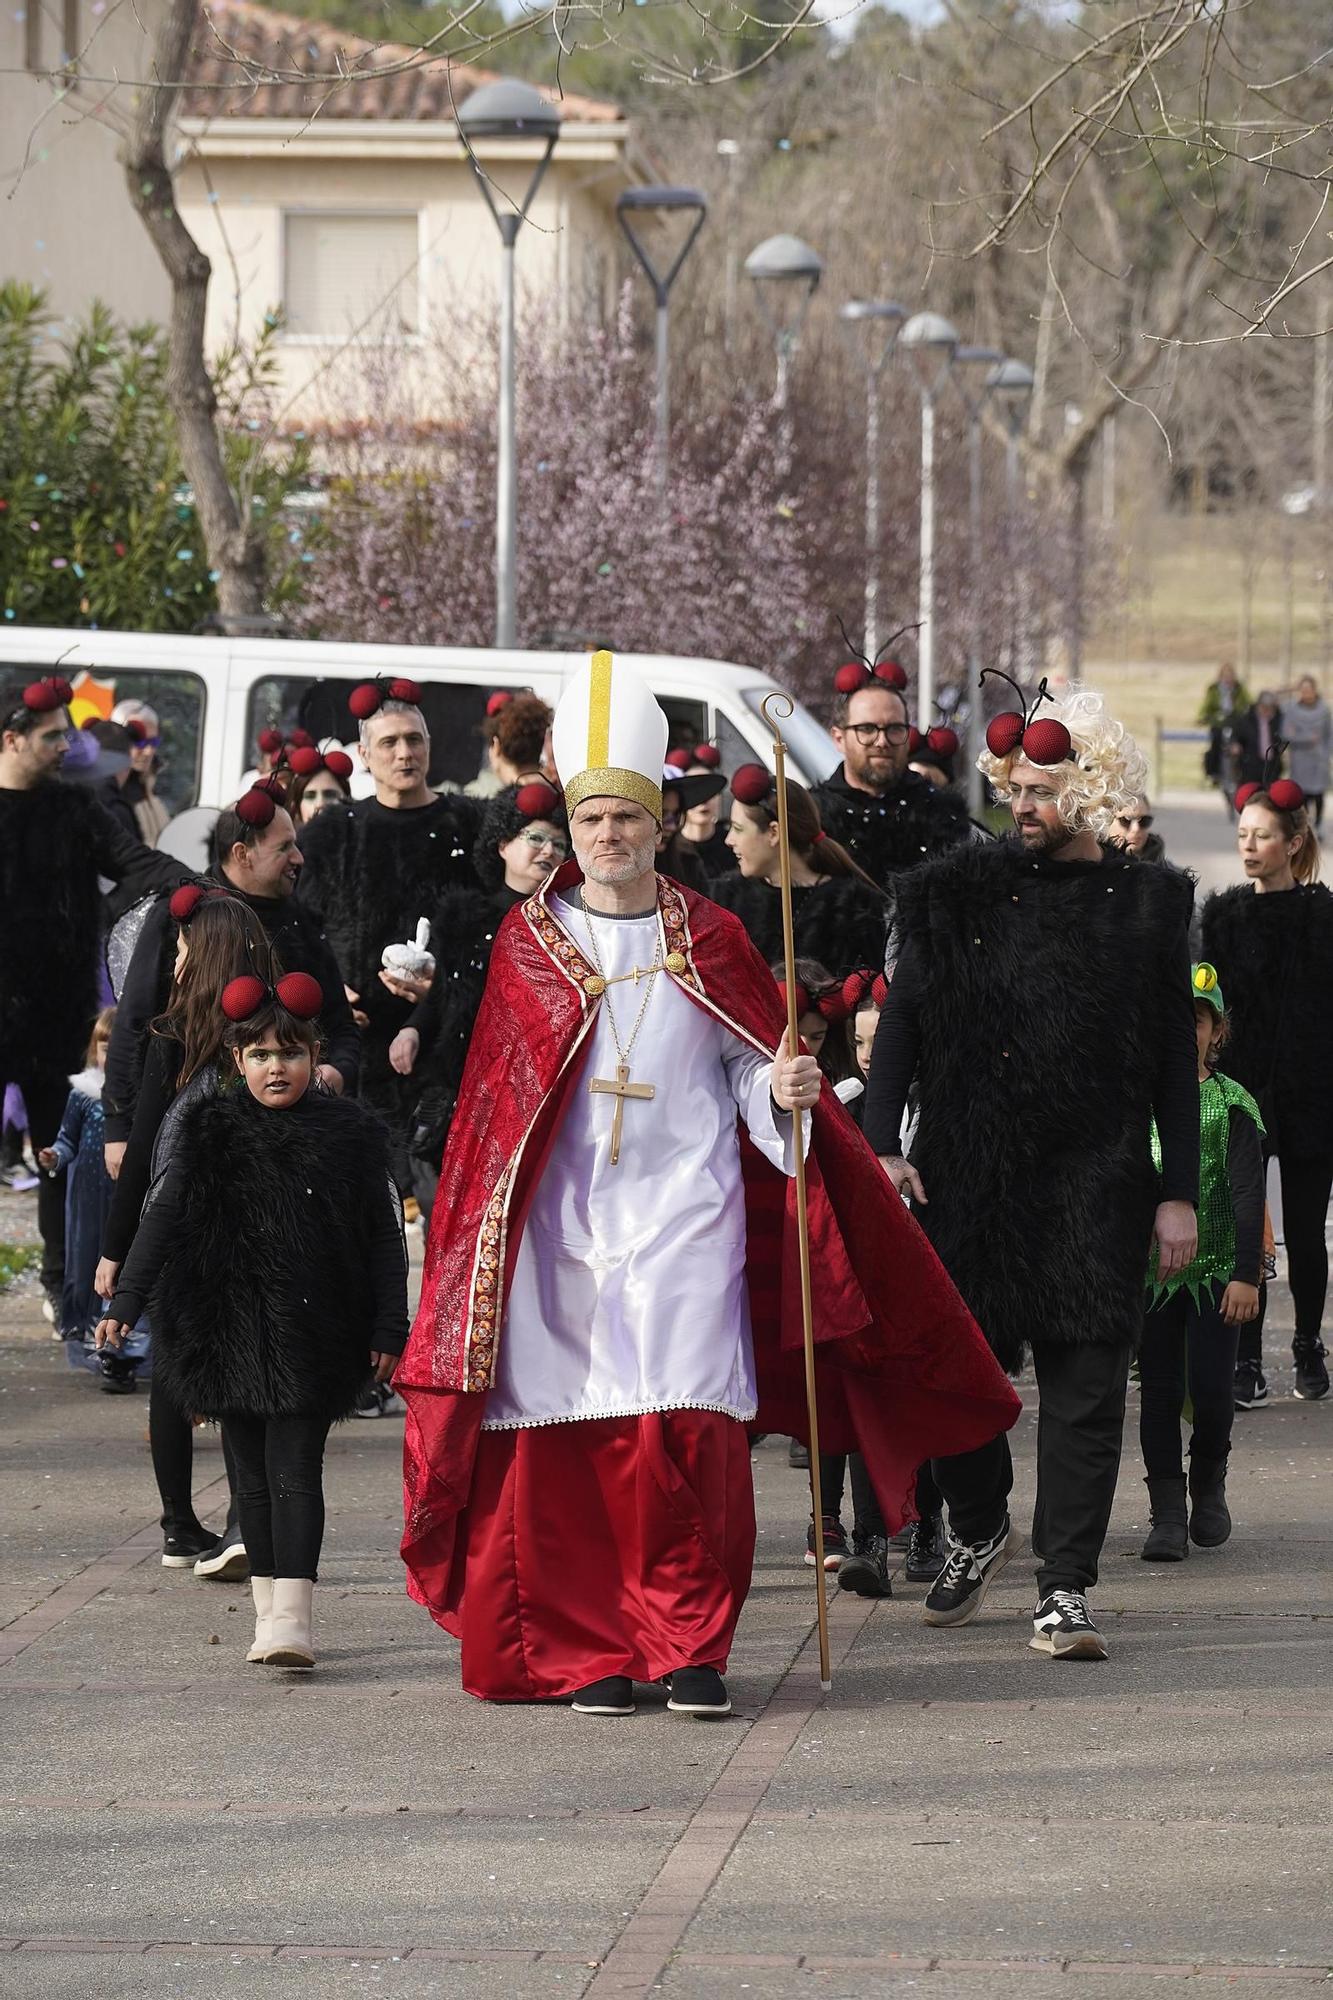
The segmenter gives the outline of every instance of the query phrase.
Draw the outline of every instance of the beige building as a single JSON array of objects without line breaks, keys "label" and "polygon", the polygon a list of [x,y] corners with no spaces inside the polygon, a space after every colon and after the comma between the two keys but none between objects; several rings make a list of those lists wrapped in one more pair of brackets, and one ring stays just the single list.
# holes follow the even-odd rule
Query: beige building
[{"label": "beige building", "polygon": [[[386,359],[399,390],[429,398],[431,346],[456,328],[458,306],[470,315],[489,309],[497,297],[501,242],[459,137],[453,109],[493,73],[430,61],[419,50],[361,41],[343,31],[277,14],[243,0],[215,0],[180,110],[180,212],[213,265],[208,338],[214,350],[237,335],[251,339],[268,313],[279,313],[283,401],[294,421],[359,415],[368,380],[383,379]],[[615,197],[634,177],[629,128],[614,105],[566,95],[558,144],[518,246],[518,299],[549,298],[560,318],[603,314],[609,304],[620,259]],[[500,187],[520,199],[544,147],[535,141],[484,142],[477,154]]]},{"label": "beige building", "polygon": [[[460,141],[453,109],[492,74],[235,0],[206,0],[176,127],[179,211],[212,264],[207,337],[211,352],[258,335],[268,314],[279,314],[279,405],[291,423],[358,416],[386,366],[401,394],[429,400],[431,347],[465,316],[487,311],[498,296],[500,240]],[[11,200],[0,204],[0,273],[47,286],[58,314],[79,313],[97,296],[125,318],[166,318],[166,280],[126,193],[116,149],[130,87],[149,72],[148,34],[159,0],[60,0],[26,0],[40,12],[1,28],[17,73],[0,76],[0,141]],[[517,247],[518,303],[544,299],[563,322],[606,311],[622,264],[614,201],[624,186],[647,177],[635,161],[629,127],[614,104],[566,95],[559,142]],[[541,144],[483,142],[477,154],[500,188],[522,196]]]}]

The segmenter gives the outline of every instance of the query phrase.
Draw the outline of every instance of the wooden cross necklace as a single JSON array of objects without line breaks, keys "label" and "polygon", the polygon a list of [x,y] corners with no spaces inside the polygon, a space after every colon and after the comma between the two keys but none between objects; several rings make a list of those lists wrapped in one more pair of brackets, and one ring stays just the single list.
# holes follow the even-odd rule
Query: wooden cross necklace
[{"label": "wooden cross necklace", "polygon": [[[597,979],[584,982],[589,991],[602,998],[618,1058],[616,1079],[593,1077],[589,1084],[589,1094],[612,1095],[615,1099],[609,1159],[613,1167],[619,1162],[626,1099],[651,1100],[655,1097],[655,1085],[630,1082],[632,1053],[645,1018],[657,975],[663,965],[660,937],[650,967],[642,969],[636,965],[631,973],[608,980],[604,970],[590,914],[585,907],[583,912],[593,960],[597,968]],[[640,978],[646,979],[646,987],[628,1043],[622,1043],[608,988],[629,978],[637,985]]]}]

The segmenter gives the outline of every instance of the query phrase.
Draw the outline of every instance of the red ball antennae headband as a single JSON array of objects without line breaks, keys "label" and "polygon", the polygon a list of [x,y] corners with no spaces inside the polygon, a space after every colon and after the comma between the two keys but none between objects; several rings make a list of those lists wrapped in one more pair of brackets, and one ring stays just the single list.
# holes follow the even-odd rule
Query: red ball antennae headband
[{"label": "red ball antennae headband", "polygon": [[401,677],[388,678],[378,677],[373,681],[365,682],[354,688],[348,698],[348,710],[359,721],[365,721],[376,713],[390,700],[413,706],[419,706],[421,699],[421,687],[417,682]]},{"label": "red ball antennae headband", "polygon": [[275,1004],[297,1020],[313,1020],[320,1012],[325,1001],[320,983],[307,973],[295,972],[282,976],[272,988],[254,974],[242,975],[230,981],[222,991],[221,1008],[227,1019],[234,1024],[244,1023],[258,1014],[265,1006]]},{"label": "red ball antennae headband", "polygon": [[350,780],[353,770],[353,760],[342,751],[334,750],[324,752],[311,745],[290,750],[287,757],[288,768],[297,776],[304,779],[309,779],[322,769],[328,770],[334,776],[344,781]]},{"label": "red ball antennae headband", "polygon": [[1024,757],[1037,766],[1052,767],[1070,759],[1072,752],[1072,740],[1068,727],[1053,718],[1034,720],[1041,701],[1054,701],[1045,677],[1040,681],[1030,710],[1025,710],[1023,690],[1013,678],[999,668],[982,669],[978,684],[979,689],[988,675],[1005,680],[1019,697],[1020,709],[1004,711],[992,719],[986,730],[986,746],[995,758],[1005,759],[1021,748]]},{"label": "red ball antennae headband", "polygon": [[244,824],[261,831],[272,823],[277,809],[286,806],[286,796],[281,780],[275,775],[258,780],[236,801],[233,809]]},{"label": "red ball antennae headband", "polygon": [[888,996],[889,982],[882,972],[876,973],[872,968],[862,968],[848,976],[842,983],[841,990],[847,1016],[853,1015],[869,1005],[882,1009]]},{"label": "red ball antennae headband", "polygon": [[534,780],[518,788],[514,800],[515,807],[523,817],[533,820],[547,818],[560,810],[561,802],[560,795],[555,788],[542,781]]},{"label": "red ball antennae headband", "polygon": [[21,697],[22,706],[34,714],[48,713],[67,705],[74,698],[71,684],[61,675],[46,676],[24,688]]},{"label": "red ball antennae headband", "polygon": [[224,889],[198,883],[187,883],[176,889],[170,897],[168,907],[171,916],[181,929],[187,928],[203,904],[237,900]]},{"label": "red ball antennae headband", "polygon": [[848,696],[877,682],[899,692],[905,691],[908,683],[907,673],[895,659],[882,657],[903,633],[915,628],[908,626],[900,628],[889,638],[872,659],[857,649],[840,617],[837,622],[841,636],[854,658],[839,668],[834,677],[834,687],[838,694]]}]

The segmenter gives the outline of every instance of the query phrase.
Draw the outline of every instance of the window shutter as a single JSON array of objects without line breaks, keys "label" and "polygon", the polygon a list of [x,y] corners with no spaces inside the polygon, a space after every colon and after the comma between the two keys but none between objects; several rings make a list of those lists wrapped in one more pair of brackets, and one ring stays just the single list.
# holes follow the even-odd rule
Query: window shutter
[{"label": "window shutter", "polygon": [[284,305],[287,328],[292,334],[345,339],[354,334],[369,340],[396,339],[419,331],[418,217],[414,212],[391,214],[306,213],[286,215]]}]

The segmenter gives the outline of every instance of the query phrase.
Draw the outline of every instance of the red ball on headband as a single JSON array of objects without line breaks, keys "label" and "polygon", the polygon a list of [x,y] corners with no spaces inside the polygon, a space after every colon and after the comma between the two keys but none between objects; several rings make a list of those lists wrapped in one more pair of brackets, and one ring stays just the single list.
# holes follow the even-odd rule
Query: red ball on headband
[{"label": "red ball on headband", "polygon": [[168,906],[171,917],[180,925],[188,924],[201,903],[210,892],[201,884],[183,884],[172,893]]},{"label": "red ball on headband", "polygon": [[353,772],[353,761],[347,754],[339,750],[332,750],[325,753],[323,759],[325,767],[335,776],[349,781]]},{"label": "red ball on headband", "polygon": [[132,718],[123,725],[127,735],[134,743],[142,743],[146,741],[149,733],[145,724],[138,718]]},{"label": "red ball on headband", "polygon": [[1251,781],[1245,783],[1238,787],[1234,795],[1234,802],[1238,811],[1243,809],[1248,803],[1262,788],[1257,782]]},{"label": "red ball on headband", "polygon": [[900,691],[905,690],[908,683],[907,673],[897,661],[890,659],[878,662],[873,671],[876,679],[894,689]]},{"label": "red ball on headband", "polygon": [[[794,989],[797,1020],[811,1011],[817,1011],[809,991],[802,982],[796,981]],[[778,980],[778,988],[785,1006],[788,995],[785,980]]]},{"label": "red ball on headband", "polygon": [[488,718],[492,718],[500,713],[514,697],[512,691],[502,691],[493,692],[489,697],[486,704],[486,714]]},{"label": "red ball on headband", "polygon": [[259,1011],[268,996],[268,990],[260,979],[251,973],[231,980],[223,989],[220,1004],[225,1017],[234,1023],[245,1021]]},{"label": "red ball on headband", "polygon": [[848,662],[838,669],[834,677],[834,688],[840,695],[850,695],[865,686],[869,685],[870,677],[867,669],[860,662]]},{"label": "red ball on headband", "polygon": [[291,731],[287,740],[290,747],[295,748],[308,748],[313,746],[314,740],[310,733],[302,728],[296,728]]},{"label": "red ball on headband", "polygon": [[685,772],[694,760],[690,751],[683,747],[678,747],[668,752],[664,760],[665,765],[679,772]]},{"label": "red ball on headband", "polygon": [[276,998],[289,1014],[298,1019],[307,1020],[315,1018],[320,1012],[324,1004],[323,988],[313,976],[304,972],[292,972],[279,979],[275,990]]},{"label": "red ball on headband", "polygon": [[715,770],[721,767],[721,752],[715,745],[709,744],[697,745],[694,752],[693,761],[709,770]]},{"label": "red ball on headband", "polygon": [[909,756],[917,756],[925,745],[926,739],[917,727],[913,726],[909,728],[908,743]]},{"label": "red ball on headband", "polygon": [[394,678],[388,682],[388,694],[390,698],[404,703],[419,704],[421,697],[421,687],[416,681],[405,678]]},{"label": "red ball on headband", "polygon": [[523,816],[530,819],[545,818],[559,810],[559,796],[553,787],[539,781],[532,781],[519,788],[515,796],[515,806]]},{"label": "red ball on headband", "polygon": [[48,713],[68,703],[72,698],[72,689],[67,681],[59,677],[47,677],[24,688],[22,699],[25,707],[34,713]]},{"label": "red ball on headband", "polygon": [[1292,812],[1304,805],[1306,796],[1302,787],[1290,778],[1281,778],[1268,786],[1268,795],[1275,807],[1282,811]]},{"label": "red ball on headband", "polygon": [[1031,723],[1022,734],[1021,745],[1024,756],[1035,764],[1046,767],[1057,765],[1069,759],[1072,751],[1072,740],[1067,726],[1052,718],[1044,718]]},{"label": "red ball on headband", "polygon": [[348,698],[348,708],[354,718],[364,721],[377,712],[381,705],[382,699],[380,687],[375,682],[366,682],[354,688]]},{"label": "red ball on headband", "polygon": [[273,756],[278,754],[284,747],[285,740],[281,732],[275,728],[265,728],[258,737],[258,747],[263,754]]},{"label": "red ball on headband", "polygon": [[734,798],[743,805],[754,805],[767,801],[773,792],[774,778],[766,767],[757,763],[749,763],[738,768],[731,778],[731,790]]},{"label": "red ball on headband", "polygon": [[1024,734],[1025,717],[1017,711],[1006,711],[995,717],[988,725],[985,738],[988,750],[997,758],[1005,758],[1015,750]]},{"label": "red ball on headband", "polygon": [[956,754],[960,746],[958,734],[950,727],[937,725],[927,732],[927,744],[934,753],[943,757],[951,757]]},{"label": "red ball on headband", "polygon": [[289,752],[287,761],[290,769],[299,777],[309,777],[319,770],[324,761],[318,749],[312,746],[294,748]]},{"label": "red ball on headband", "polygon": [[255,785],[237,801],[234,809],[237,815],[246,825],[261,829],[271,824],[276,813],[276,805],[272,792]]}]

